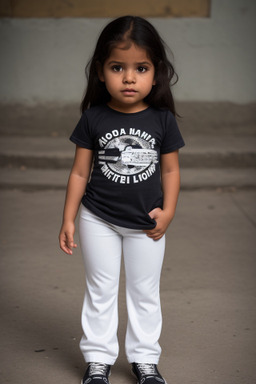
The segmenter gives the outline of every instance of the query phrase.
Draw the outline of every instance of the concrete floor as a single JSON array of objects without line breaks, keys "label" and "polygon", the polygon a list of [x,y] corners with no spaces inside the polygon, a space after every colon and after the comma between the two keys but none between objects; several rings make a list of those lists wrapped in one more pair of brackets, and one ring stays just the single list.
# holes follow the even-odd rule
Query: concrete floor
[{"label": "concrete floor", "polygon": [[[256,262],[255,258],[256,240],[256,219],[255,190],[235,190],[211,189],[213,190],[182,191],[175,220],[168,229],[166,255],[162,275],[161,293],[164,322],[161,343],[163,350],[159,368],[169,384],[253,384],[256,379]],[[79,248],[71,258],[59,250],[57,238],[60,225],[64,198],[64,190],[0,190],[1,210],[0,245],[1,249],[1,313],[0,384],[55,384],[79,383],[85,367],[78,345],[81,335],[80,314],[84,290],[83,265]],[[119,337],[120,341],[120,355],[112,371],[111,384],[135,383],[124,354],[124,339],[126,316],[123,273],[122,275],[119,301],[120,315]]]}]

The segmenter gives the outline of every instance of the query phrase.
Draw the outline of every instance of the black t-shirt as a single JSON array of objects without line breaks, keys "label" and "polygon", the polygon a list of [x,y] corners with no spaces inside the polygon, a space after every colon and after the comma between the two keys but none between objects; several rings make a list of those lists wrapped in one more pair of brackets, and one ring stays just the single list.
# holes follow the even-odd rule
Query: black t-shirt
[{"label": "black t-shirt", "polygon": [[166,110],[150,108],[136,113],[122,113],[112,109],[106,105],[92,107],[84,112],[70,138],[77,145],[94,151],[94,164],[91,177],[82,200],[83,205],[102,219],[118,226],[135,229],[153,229],[157,223],[147,214],[156,207],[162,208],[163,203],[160,176],[160,155],[174,151],[185,145],[172,112]]}]

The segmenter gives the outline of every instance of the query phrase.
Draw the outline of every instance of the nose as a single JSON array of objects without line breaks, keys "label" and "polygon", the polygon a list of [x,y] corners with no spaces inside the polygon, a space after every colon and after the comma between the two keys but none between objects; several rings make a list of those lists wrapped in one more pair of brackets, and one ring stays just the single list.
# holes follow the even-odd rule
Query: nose
[{"label": "nose", "polygon": [[136,81],[136,79],[133,71],[132,70],[128,70],[124,72],[123,83],[129,84],[137,82]]}]

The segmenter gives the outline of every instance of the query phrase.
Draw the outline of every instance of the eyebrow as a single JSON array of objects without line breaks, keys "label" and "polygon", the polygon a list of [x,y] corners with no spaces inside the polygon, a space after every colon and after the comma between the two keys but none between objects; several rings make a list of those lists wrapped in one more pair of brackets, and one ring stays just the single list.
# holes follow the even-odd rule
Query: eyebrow
[{"label": "eyebrow", "polygon": [[[115,64],[122,65],[126,63],[124,62],[122,62],[117,60],[113,60],[113,61],[107,63],[108,65],[112,65]],[[137,65],[145,65],[152,66],[154,65],[149,62],[145,61],[141,62],[138,62],[134,64]]]}]

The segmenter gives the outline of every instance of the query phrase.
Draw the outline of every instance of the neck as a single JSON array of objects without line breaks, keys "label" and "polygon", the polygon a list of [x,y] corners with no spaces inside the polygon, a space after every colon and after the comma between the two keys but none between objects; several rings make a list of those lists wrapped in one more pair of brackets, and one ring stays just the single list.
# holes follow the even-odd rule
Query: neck
[{"label": "neck", "polygon": [[110,101],[107,104],[110,108],[115,110],[119,112],[126,113],[134,113],[142,111],[148,108],[149,106],[149,105],[143,102],[142,104],[138,105],[120,105]]}]

